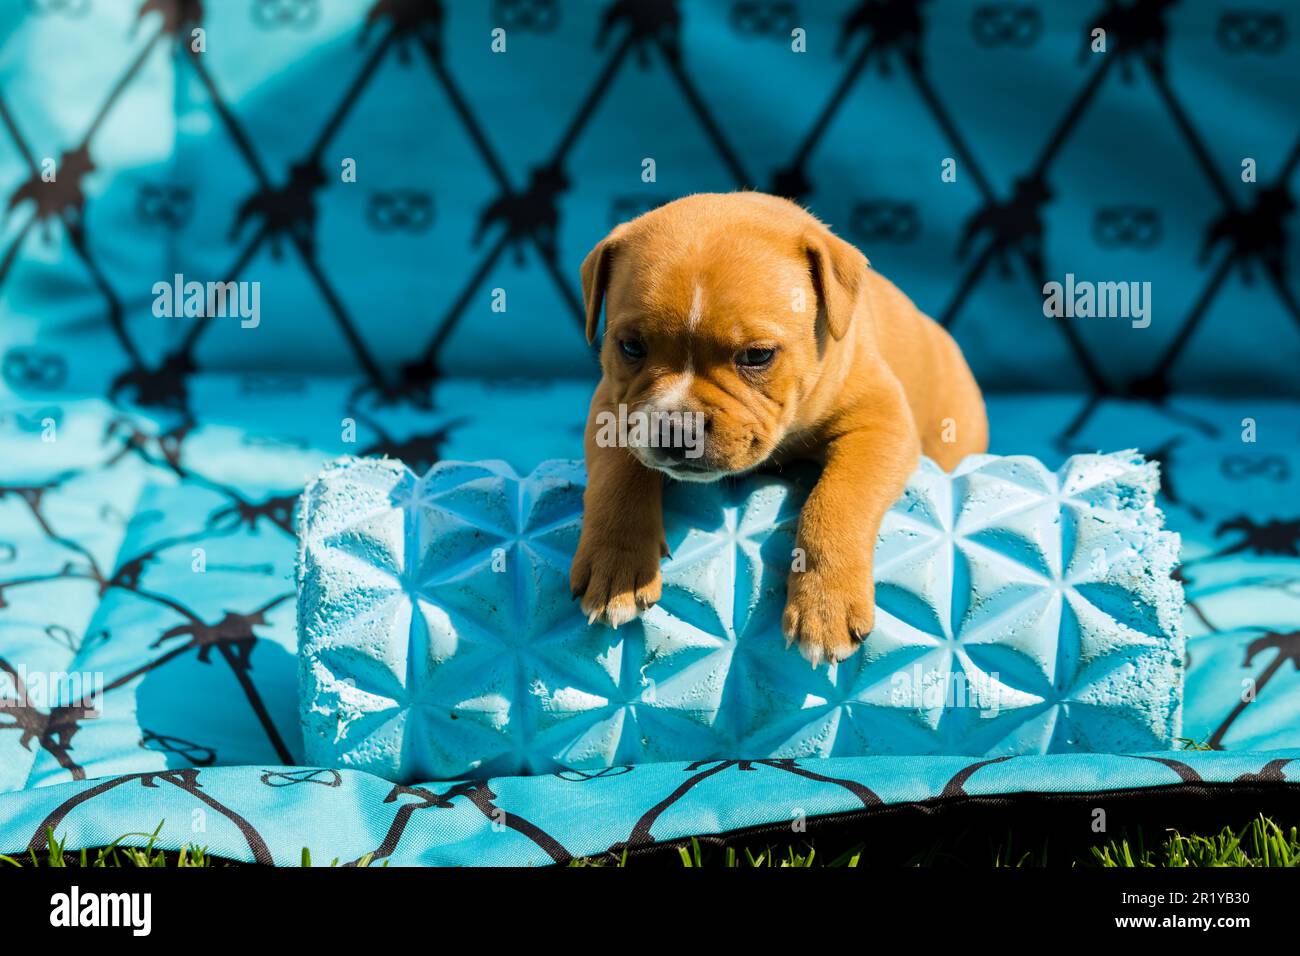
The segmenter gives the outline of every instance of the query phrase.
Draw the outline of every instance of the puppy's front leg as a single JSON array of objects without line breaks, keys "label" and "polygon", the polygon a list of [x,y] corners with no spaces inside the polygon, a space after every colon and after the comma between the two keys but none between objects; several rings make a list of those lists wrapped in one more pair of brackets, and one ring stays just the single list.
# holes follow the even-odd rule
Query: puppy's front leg
[{"label": "puppy's front leg", "polygon": [[837,661],[847,658],[874,627],[873,557],[877,534],[884,514],[900,496],[920,457],[919,440],[906,405],[895,409],[874,409],[869,420],[834,439],[827,447],[824,471],[802,509],[798,528],[796,560],[788,580],[788,596],[782,624],[788,641],[797,641],[801,653],[816,667],[822,660]]},{"label": "puppy's front leg", "polygon": [[582,531],[570,574],[571,589],[590,621],[601,621],[615,627],[630,620],[660,599],[661,591],[660,559],[667,554],[662,515],[662,475],[640,463],[625,447],[602,447],[597,441],[597,417],[601,411],[612,411],[599,390],[589,413],[585,442],[588,483],[585,491]]}]

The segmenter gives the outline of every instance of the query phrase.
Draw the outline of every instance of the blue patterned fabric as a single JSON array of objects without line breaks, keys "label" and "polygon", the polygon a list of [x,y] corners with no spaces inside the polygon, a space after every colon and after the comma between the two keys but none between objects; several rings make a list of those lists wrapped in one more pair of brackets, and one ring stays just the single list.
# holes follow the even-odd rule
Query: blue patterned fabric
[{"label": "blue patterned fabric", "polygon": [[[361,854],[378,831],[330,836],[273,807],[279,791],[259,782],[262,773],[304,765],[297,719],[293,569],[296,546],[289,509],[302,486],[326,461],[358,446],[381,452],[407,427],[436,432],[453,413],[380,415],[348,445],[299,409],[344,409],[349,395],[345,381],[299,380],[271,394],[252,377],[200,382],[214,415],[179,439],[156,420],[93,401],[4,407],[0,457],[8,470],[0,494],[0,671],[36,682],[53,673],[103,675],[93,716],[81,700],[24,700],[0,680],[0,853],[23,848],[40,819],[94,782],[128,777],[110,800],[85,804],[73,837],[101,842],[127,830],[183,824],[162,801],[175,787],[147,787],[139,774],[170,772],[179,781],[197,769],[203,793],[227,780],[232,807],[251,791],[265,809],[255,825],[283,859],[305,844],[318,854]],[[1295,403],[1182,400],[1161,411],[1114,401],[1099,406],[1084,441],[1146,447],[1162,455],[1167,524],[1182,535],[1188,655],[1183,735],[1228,751],[1233,773],[1256,772],[1300,745],[1300,561],[1294,505],[1300,485],[1295,457],[1242,444],[1235,426],[1250,411],[1263,433],[1294,426]],[[556,385],[540,390],[440,386],[439,404],[476,410],[468,425],[449,431],[440,449],[449,458],[483,458],[512,433],[515,468],[580,451],[584,388]],[[1028,450],[1055,467],[1064,459],[1053,432],[1088,404],[1084,398],[1060,397],[993,398],[994,450]],[[1043,768],[1088,768],[1074,783],[1086,790],[1161,785],[1169,770],[1134,775],[1135,759],[1102,754],[1013,761],[984,776],[990,791],[1034,791],[1056,779]],[[730,821],[786,820],[789,804],[771,799],[752,773],[725,777],[727,800],[740,817],[721,813],[714,788],[700,789],[674,809],[675,832],[716,832]],[[795,762],[801,773],[852,778],[838,766],[873,766],[873,791],[923,776],[938,789],[971,758],[871,758],[869,765],[832,757]],[[492,792],[521,794],[511,811],[537,817],[570,799],[560,777],[491,779]],[[629,824],[674,790],[680,771],[641,767],[628,779],[661,781],[611,803]],[[382,831],[390,821],[373,815],[392,785],[347,773],[341,779],[371,782],[329,794]],[[449,860],[463,832],[454,826],[415,854]],[[565,845],[585,853],[606,838],[573,825]],[[517,427],[516,413],[539,404],[559,414]],[[58,421],[60,440],[42,443],[40,423]],[[253,852],[230,835],[221,845],[242,858]],[[1165,759],[1197,761],[1206,755],[1171,752]],[[241,410],[257,427],[230,425]],[[288,793],[316,792],[315,777]],[[521,859],[492,853],[483,862]]]},{"label": "blue patterned fabric", "polygon": [[[166,844],[201,841],[239,858],[264,858],[217,804],[243,816],[278,861],[305,847],[346,858],[377,847],[400,817],[420,838],[396,841],[394,860],[508,862],[552,859],[530,835],[476,843],[486,784],[444,799],[400,792],[374,778],[303,771],[295,708],[292,502],[325,461],[340,454],[391,454],[421,471],[439,459],[504,459],[522,471],[547,458],[576,458],[595,369],[583,338],[576,266],[615,222],[689,191],[757,187],[801,199],[953,332],[989,391],[994,453],[1036,455],[1055,468],[1068,453],[1134,447],[1163,464],[1162,506],[1181,537],[1189,657],[1183,734],[1230,753],[1176,756],[1225,785],[1246,773],[1295,780],[1285,749],[1300,747],[1300,457],[1295,219],[1300,13],[1273,0],[1242,8],[1183,0],[1066,4],[972,0],[684,1],[480,0],[30,0],[0,4],[0,698],[0,852],[22,849],[51,812],[88,794],[58,825],[76,846],[167,823]],[[859,781],[892,801],[942,793],[964,766],[946,758],[883,758],[709,774],[641,832],[655,839],[788,819],[792,792],[816,814],[863,806],[852,790],[807,774]],[[695,773],[670,764],[576,784],[557,777],[492,779],[492,792],[576,854],[629,839],[639,820]],[[969,781],[987,792],[1165,786],[1181,772],[1148,759],[1063,755],[984,766]],[[1043,316],[1042,286],[1071,274],[1086,281],[1151,281],[1151,322]],[[173,278],[260,282],[261,323],[155,316],[153,286]],[[1094,25],[1108,30],[1110,51],[1093,55],[1084,39]],[[205,834],[182,829],[197,808],[213,822]],[[506,29],[507,53],[492,53],[492,28]],[[347,825],[314,829],[317,813]],[[790,50],[798,27],[808,52]]]},{"label": "blue patterned fabric", "polygon": [[336,859],[345,866],[370,855],[371,862],[399,865],[546,865],[583,857],[639,851],[686,837],[809,826],[842,815],[875,813],[910,803],[1020,794],[1091,795],[1073,818],[1094,820],[1096,807],[1114,806],[1114,792],[1188,786],[1201,790],[1300,784],[1300,749],[1265,753],[1207,753],[1123,755],[1078,754],[974,760],[968,757],[873,757],[645,764],[589,773],[566,771],[552,775],[404,786],[358,771],[266,765],[137,773],[0,796],[5,821],[0,853],[45,848],[47,827],[73,847],[105,845],[127,831],[159,832],[154,848],[171,849],[198,844],[227,859],[295,866],[307,847],[316,866]]}]

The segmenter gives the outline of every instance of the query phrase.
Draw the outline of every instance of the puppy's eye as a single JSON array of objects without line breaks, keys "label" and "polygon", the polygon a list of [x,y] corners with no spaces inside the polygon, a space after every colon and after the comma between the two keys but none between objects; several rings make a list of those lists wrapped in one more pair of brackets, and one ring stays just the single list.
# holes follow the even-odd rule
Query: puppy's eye
[{"label": "puppy's eye", "polygon": [[736,356],[736,363],[743,368],[757,369],[769,365],[774,358],[776,350],[772,348],[747,348]]},{"label": "puppy's eye", "polygon": [[645,357],[647,351],[644,343],[637,339],[619,340],[619,347],[624,356],[630,361],[638,361]]}]

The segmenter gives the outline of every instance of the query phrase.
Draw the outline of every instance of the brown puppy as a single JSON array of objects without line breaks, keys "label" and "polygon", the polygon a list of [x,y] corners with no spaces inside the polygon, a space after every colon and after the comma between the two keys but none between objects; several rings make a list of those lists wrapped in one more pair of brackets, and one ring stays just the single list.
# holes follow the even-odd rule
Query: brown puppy
[{"label": "brown puppy", "polygon": [[[987,447],[987,421],[980,391],[954,340],[886,279],[873,271],[862,254],[797,205],[770,195],[747,193],[692,195],[618,226],[586,257],[581,270],[589,341],[595,339],[603,300],[608,320],[601,356],[603,375],[591,403],[585,446],[588,481],[581,538],[571,571],[571,586],[589,617],[617,627],[660,599],[660,561],[666,552],[661,505],[663,474],[682,480],[712,480],[792,458],[810,458],[825,466],[800,515],[795,560],[782,627],[812,664],[848,657],[874,626],[873,552],[880,522],[924,452],[946,469]],[[611,442],[608,423],[623,404],[626,413],[698,413],[704,427],[690,448]]]}]

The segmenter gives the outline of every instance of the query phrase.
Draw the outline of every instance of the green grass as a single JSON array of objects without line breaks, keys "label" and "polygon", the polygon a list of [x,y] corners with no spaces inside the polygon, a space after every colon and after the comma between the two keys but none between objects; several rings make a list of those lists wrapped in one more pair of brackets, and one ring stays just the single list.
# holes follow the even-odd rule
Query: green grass
[{"label": "green grass", "polygon": [[[1205,835],[1163,831],[1154,837],[1143,831],[1091,848],[1086,854],[1059,859],[1046,844],[1019,846],[1012,832],[996,843],[988,843],[984,855],[964,843],[932,845],[905,862],[910,866],[1042,867],[1060,865],[1089,868],[1296,867],[1300,867],[1300,827],[1284,829],[1272,820],[1261,815],[1238,830],[1227,826],[1215,834]],[[31,851],[23,858],[0,855],[0,865],[50,867],[218,867],[241,865],[212,855],[204,848],[186,846],[178,851],[159,850],[155,845],[163,823],[151,833],[125,833],[109,846],[92,850],[69,851],[50,829],[44,851]],[[861,843],[832,853],[821,852],[811,841],[800,846],[717,848],[694,839],[677,850],[683,868],[714,866],[733,868],[792,867],[856,868],[873,865],[867,846]],[[625,855],[612,861],[601,858],[575,860],[571,866],[637,866],[637,861]],[[299,861],[303,867],[313,866],[311,852],[304,847]],[[121,842],[133,837],[146,838],[143,847],[123,846]],[[375,861],[369,853],[357,865],[370,866]],[[340,866],[338,857],[327,865]]]},{"label": "green grass", "polygon": [[[26,866],[105,868],[213,867],[231,865],[227,862],[207,854],[206,848],[184,847],[179,851],[167,851],[156,849],[154,845],[163,825],[161,821],[152,833],[128,833],[118,837],[112,844],[102,848],[70,852],[66,850],[66,839],[58,841],[52,829],[46,828],[47,846],[43,853],[29,849],[27,858],[22,859],[0,854],[0,863],[17,867]],[[122,846],[122,841],[132,837],[144,837],[148,839],[143,847]]]},{"label": "green grass", "polygon": [[[161,868],[228,867],[245,865],[240,863],[211,855],[206,848],[186,846],[177,851],[157,849],[154,845],[165,821],[161,821],[152,833],[130,833],[121,835],[109,846],[92,850],[83,849],[78,852],[66,851],[66,840],[57,839],[52,829],[46,828],[46,849],[41,852],[29,850],[26,859],[0,854],[0,865],[19,867]],[[131,837],[147,837],[144,847],[121,846],[121,842]],[[313,866],[310,850],[304,847],[301,852],[300,865],[306,868]],[[373,854],[366,854],[356,864],[360,867],[370,867],[374,861]],[[335,868],[341,864],[336,856],[328,865]]]},{"label": "green grass", "polygon": [[1208,836],[1175,834],[1156,847],[1145,849],[1140,842],[1135,847],[1127,841],[1110,843],[1093,849],[1093,864],[1102,867],[1179,868],[1202,867],[1300,867],[1300,837],[1295,826],[1285,831],[1273,821],[1260,816],[1238,832],[1226,827],[1216,835]]}]

